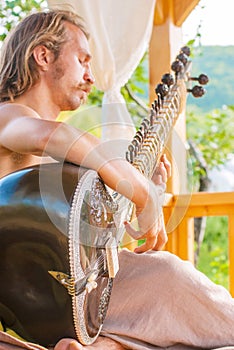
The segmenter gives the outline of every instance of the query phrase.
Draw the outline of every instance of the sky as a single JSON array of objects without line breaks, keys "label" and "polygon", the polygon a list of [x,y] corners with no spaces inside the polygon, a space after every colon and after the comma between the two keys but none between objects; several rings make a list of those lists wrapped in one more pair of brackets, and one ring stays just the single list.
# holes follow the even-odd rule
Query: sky
[{"label": "sky", "polygon": [[197,31],[198,26],[201,25],[200,29],[201,39],[201,44],[206,46],[209,45],[219,45],[223,46],[234,45],[234,0],[201,0],[195,9],[193,10],[184,23],[183,27],[183,31],[184,43],[191,39],[194,39]]},{"label": "sky", "polygon": [[223,46],[234,45],[234,0],[200,0],[199,4],[196,7],[190,14],[186,20],[183,25],[183,34],[185,43],[189,40],[195,38],[197,31],[199,25],[200,25],[201,41],[201,45],[219,45]]}]

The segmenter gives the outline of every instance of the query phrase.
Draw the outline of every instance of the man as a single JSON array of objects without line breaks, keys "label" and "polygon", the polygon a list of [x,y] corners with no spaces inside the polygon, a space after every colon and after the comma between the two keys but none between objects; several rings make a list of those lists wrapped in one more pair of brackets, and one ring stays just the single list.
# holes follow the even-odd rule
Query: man
[{"label": "man", "polygon": [[[48,157],[55,159],[64,159],[75,164],[79,164],[97,170],[105,183],[130,199],[135,203],[139,214],[144,211],[144,215],[139,215],[139,221],[141,232],[135,232],[129,227],[130,233],[147,238],[146,244],[136,251],[141,252],[154,248],[159,249],[166,243],[166,236],[163,230],[158,234],[157,219],[155,222],[155,215],[158,211],[158,206],[155,202],[155,188],[134,168],[126,161],[120,158],[111,151],[96,138],[89,134],[73,128],[66,124],[54,122],[60,111],[75,110],[84,102],[94,82],[90,69],[90,55],[87,38],[87,34],[76,25],[78,17],[58,12],[53,20],[53,14],[35,14],[25,20],[19,29],[6,43],[6,51],[3,50],[1,66],[1,90],[0,94],[1,108],[0,112],[1,124],[1,135],[0,139],[1,149],[1,167],[0,178],[8,173],[26,166],[39,163],[41,157],[48,162]],[[22,61],[26,55],[27,62]],[[30,46],[27,40],[31,40]],[[32,22],[34,27],[32,32]]]},{"label": "man", "polygon": [[[123,346],[132,349],[147,349],[162,348],[182,344],[182,348],[195,347],[207,348],[234,344],[233,326],[234,318],[234,302],[228,292],[221,287],[216,286],[189,264],[166,252],[159,252],[167,240],[163,224],[160,219],[159,192],[163,188],[170,172],[170,165],[164,157],[160,166],[157,186],[150,182],[127,162],[90,134],[78,130],[64,123],[59,123],[55,121],[61,111],[77,109],[85,100],[94,81],[90,68],[91,57],[87,40],[88,36],[81,20],[77,15],[64,11],[51,11],[43,13],[33,14],[22,21],[6,41],[2,54],[0,73],[0,177],[29,165],[66,159],[67,161],[94,169],[100,174],[106,184],[133,201],[136,206],[139,232],[126,223],[126,229],[134,237],[147,239],[134,253],[123,250],[120,254],[120,270],[116,277],[108,311],[104,324],[101,337],[92,345],[84,347],[74,340],[64,338],[56,345],[55,350],[76,349],[123,349]],[[26,344],[27,348],[37,346]]]},{"label": "man", "polygon": [[[94,80],[90,70],[90,63],[91,57],[87,40],[88,36],[81,19],[77,15],[66,12],[59,11],[55,12],[35,14],[27,18],[19,25],[17,30],[7,39],[1,62],[0,121],[1,134],[0,139],[0,152],[1,156],[0,177],[21,168],[42,162],[50,162],[60,159],[64,159],[75,164],[80,164],[96,170],[108,185],[129,198],[136,204],[141,232],[138,233],[127,224],[128,231],[133,235],[141,236],[146,238],[146,244],[136,250],[140,252],[150,249],[159,249],[166,243],[166,235],[164,230],[158,230],[157,217],[158,208],[157,201],[157,194],[154,187],[126,161],[115,157],[112,150],[109,154],[98,139],[65,124],[55,122],[60,111],[75,110],[85,101],[87,95],[90,91]],[[166,161],[166,166],[170,168]]]}]

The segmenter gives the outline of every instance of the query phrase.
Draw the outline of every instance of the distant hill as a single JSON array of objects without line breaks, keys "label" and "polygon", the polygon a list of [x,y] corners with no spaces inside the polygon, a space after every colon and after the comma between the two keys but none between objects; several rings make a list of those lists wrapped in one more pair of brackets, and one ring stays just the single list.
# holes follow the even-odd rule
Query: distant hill
[{"label": "distant hill", "polygon": [[202,73],[207,74],[210,80],[206,88],[207,93],[201,99],[196,99],[191,96],[190,95],[187,101],[187,105],[190,107],[196,106],[206,112],[216,108],[220,108],[224,105],[234,105],[234,46],[202,46],[199,54],[195,52],[192,61],[192,76],[197,76]]}]

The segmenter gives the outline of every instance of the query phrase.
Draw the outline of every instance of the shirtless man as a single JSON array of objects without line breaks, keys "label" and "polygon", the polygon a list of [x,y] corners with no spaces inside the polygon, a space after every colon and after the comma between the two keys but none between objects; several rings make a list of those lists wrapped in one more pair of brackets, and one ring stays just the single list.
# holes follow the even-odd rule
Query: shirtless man
[{"label": "shirtless man", "polygon": [[[84,102],[94,82],[90,67],[91,56],[88,43],[88,35],[82,21],[76,14],[60,11],[31,15],[23,21],[6,41],[1,60],[0,79],[0,177],[27,166],[49,161],[66,160],[75,164],[81,164],[97,171],[107,185],[132,200],[136,205],[139,227],[139,231],[135,231],[127,222],[125,227],[133,237],[146,238],[146,243],[135,250],[139,253],[152,249],[157,250],[161,249],[167,241],[165,230],[159,227],[157,216],[159,212],[156,188],[130,164],[116,155],[92,135],[55,120],[61,111],[75,110]],[[94,345],[85,347],[89,349],[98,348],[103,349],[123,349],[120,345],[111,340],[100,338]],[[77,341],[64,339],[56,346],[56,350],[71,349],[83,349]],[[161,170],[162,180],[165,181],[170,170],[169,164],[164,157],[165,166],[161,163]]]}]

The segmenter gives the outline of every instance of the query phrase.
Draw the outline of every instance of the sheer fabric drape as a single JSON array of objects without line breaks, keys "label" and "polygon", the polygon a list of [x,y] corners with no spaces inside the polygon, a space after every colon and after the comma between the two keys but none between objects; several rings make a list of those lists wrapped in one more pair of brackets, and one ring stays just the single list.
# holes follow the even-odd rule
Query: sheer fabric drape
[{"label": "sheer fabric drape", "polygon": [[[155,1],[157,0],[68,0],[59,6],[66,9],[66,4],[71,5],[76,12],[84,18],[91,36],[90,41],[90,47],[93,58],[92,61],[92,69],[95,79],[95,84],[99,90],[104,91],[104,96],[102,104],[102,136],[104,140],[119,139],[131,139],[135,132],[133,123],[126,106],[125,101],[120,91],[121,87],[126,83],[139,63],[147,48],[150,38],[152,29]],[[55,0],[48,0],[49,7],[57,6],[59,1]],[[120,153],[125,146],[121,142]]]}]

